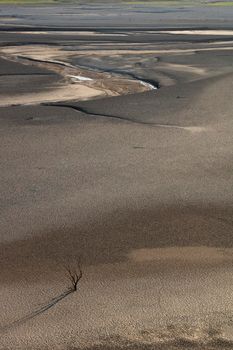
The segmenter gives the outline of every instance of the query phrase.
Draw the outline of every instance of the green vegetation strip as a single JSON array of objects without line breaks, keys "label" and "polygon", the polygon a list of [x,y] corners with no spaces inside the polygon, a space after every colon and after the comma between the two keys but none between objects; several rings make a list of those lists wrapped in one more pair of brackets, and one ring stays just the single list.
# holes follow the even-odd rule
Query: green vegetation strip
[{"label": "green vegetation strip", "polygon": [[0,0],[0,4],[36,4],[34,5],[39,4],[45,4],[58,3],[62,3],[63,1],[63,3],[66,1],[49,0]]},{"label": "green vegetation strip", "polygon": [[221,1],[217,2],[215,2],[208,4],[211,6],[233,6],[233,1]]},{"label": "green vegetation strip", "polygon": [[[217,1],[209,0],[170,0],[118,0],[119,3],[130,5],[137,5],[137,4],[141,5],[145,4],[151,6],[233,6],[233,1],[221,1],[215,0]],[[70,4],[82,4],[85,2],[82,0],[0,0],[0,4],[35,4],[33,5],[42,4]],[[116,4],[116,1],[112,0],[87,0],[86,3],[88,4],[109,3]]]}]

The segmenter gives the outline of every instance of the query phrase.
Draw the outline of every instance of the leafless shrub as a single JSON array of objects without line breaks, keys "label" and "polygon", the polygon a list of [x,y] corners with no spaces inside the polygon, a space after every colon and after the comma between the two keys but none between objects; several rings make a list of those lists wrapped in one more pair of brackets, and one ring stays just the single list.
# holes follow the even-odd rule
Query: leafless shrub
[{"label": "leafless shrub", "polygon": [[72,285],[70,289],[74,292],[77,291],[77,286],[79,282],[83,275],[82,269],[79,261],[77,264],[77,267],[73,267],[73,268],[69,266],[65,268],[68,274],[68,279],[70,280],[71,284]]}]

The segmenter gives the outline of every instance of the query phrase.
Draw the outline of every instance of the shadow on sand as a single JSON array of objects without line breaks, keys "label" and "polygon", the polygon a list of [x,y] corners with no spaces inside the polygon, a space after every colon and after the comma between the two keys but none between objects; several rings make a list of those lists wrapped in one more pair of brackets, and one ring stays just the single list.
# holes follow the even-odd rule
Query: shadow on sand
[{"label": "shadow on sand", "polygon": [[41,314],[48,310],[54,306],[62,300],[72,293],[73,293],[76,291],[72,288],[69,289],[57,296],[53,298],[45,304],[30,313],[29,313],[23,317],[8,324],[0,328],[0,332],[4,332],[9,330],[15,327],[19,326]]}]

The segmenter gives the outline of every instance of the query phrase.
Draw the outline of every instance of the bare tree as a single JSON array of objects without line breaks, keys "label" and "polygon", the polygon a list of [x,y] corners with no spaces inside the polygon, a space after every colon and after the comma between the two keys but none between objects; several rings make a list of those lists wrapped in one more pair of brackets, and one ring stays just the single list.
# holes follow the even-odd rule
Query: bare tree
[{"label": "bare tree", "polygon": [[83,275],[83,274],[80,263],[79,262],[76,268],[66,267],[66,271],[68,272],[68,277],[72,285],[71,289],[73,292],[77,291],[77,286],[79,282]]},{"label": "bare tree", "polygon": [[65,267],[65,269],[68,273],[68,277],[71,283],[71,287],[70,288],[59,295],[56,296],[43,305],[39,308],[16,320],[11,323],[6,325],[2,327],[0,327],[0,333],[4,332],[14,327],[18,326],[39,315],[43,313],[53,307],[58,303],[69,295],[77,291],[77,286],[79,282],[83,275],[83,273],[81,267],[80,262],[79,262],[75,264],[73,268],[69,267]]}]

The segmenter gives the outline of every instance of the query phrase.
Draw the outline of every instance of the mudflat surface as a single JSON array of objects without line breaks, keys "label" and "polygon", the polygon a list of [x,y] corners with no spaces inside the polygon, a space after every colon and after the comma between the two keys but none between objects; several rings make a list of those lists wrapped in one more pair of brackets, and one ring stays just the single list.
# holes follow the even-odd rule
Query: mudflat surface
[{"label": "mudflat surface", "polygon": [[134,27],[138,28],[143,27],[155,27],[168,28],[184,26],[198,28],[202,27],[225,28],[227,27],[232,28],[232,6],[213,7],[209,6],[182,6],[182,1],[179,6],[157,6],[152,3],[147,5],[143,4],[112,3],[108,4],[104,3],[100,4],[75,4],[65,5],[29,6],[13,6],[1,5],[1,25],[6,25],[10,28],[20,25],[21,27],[28,26],[35,26],[37,29],[47,27],[73,28],[71,27],[87,28],[116,27],[121,29],[125,27]]},{"label": "mudflat surface", "polygon": [[45,74],[49,75],[53,74],[49,71],[47,71],[38,67],[30,65],[22,64],[21,64],[17,62],[13,62],[6,59],[0,58],[0,76],[4,76],[19,75],[31,75],[36,74],[41,75]]},{"label": "mudflat surface", "polygon": [[[233,181],[232,166],[232,96],[233,86],[231,8],[159,8],[151,6],[101,5],[30,7],[1,7],[0,52],[0,69],[3,97],[0,102],[1,212],[0,235],[0,299],[2,307],[0,315],[0,350],[58,349],[62,350],[93,349],[220,350],[233,348],[233,312],[232,285],[233,239],[232,233],[233,195],[231,189]],[[80,260],[83,273],[77,292],[72,292],[66,269],[77,271]],[[23,75],[25,79],[22,88],[9,82]]]},{"label": "mudflat surface", "polygon": [[[31,65],[21,64],[17,62],[13,62],[6,59],[0,58],[0,95],[2,99],[7,95],[19,95],[25,93],[39,92],[44,90],[53,84],[59,81],[60,77],[52,72],[38,67],[32,67]],[[14,99],[12,97],[12,104],[14,103]]]}]

